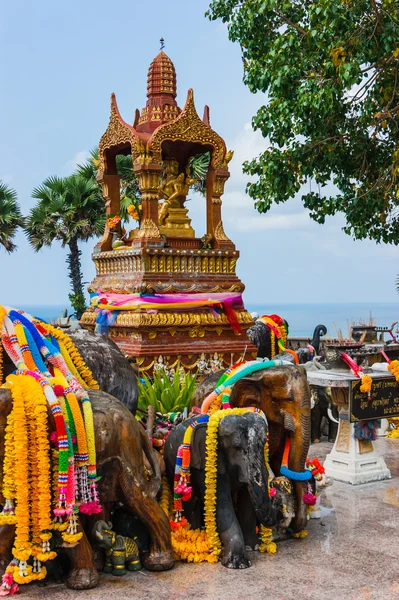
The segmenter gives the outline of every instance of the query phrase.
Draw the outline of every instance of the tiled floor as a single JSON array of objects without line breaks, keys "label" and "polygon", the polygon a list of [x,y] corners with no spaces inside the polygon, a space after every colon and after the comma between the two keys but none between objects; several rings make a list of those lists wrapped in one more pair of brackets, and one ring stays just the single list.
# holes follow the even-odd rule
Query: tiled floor
[{"label": "tiled floor", "polygon": [[[392,474],[392,480],[355,487],[335,481],[322,495],[323,519],[309,521],[309,536],[304,540],[291,540],[279,543],[277,555],[262,555],[256,552],[252,553],[253,567],[237,571],[227,569],[220,565],[193,565],[179,564],[171,571],[164,573],[139,572],[120,578],[102,576],[100,585],[97,589],[85,592],[70,591],[65,586],[29,587],[22,592],[25,599],[41,598],[47,600],[108,600],[134,598],[142,600],[247,600],[314,600],[350,600],[399,599],[399,440],[380,439],[376,443],[377,449],[383,454]],[[332,446],[327,443],[311,446],[311,455],[323,459]]]}]

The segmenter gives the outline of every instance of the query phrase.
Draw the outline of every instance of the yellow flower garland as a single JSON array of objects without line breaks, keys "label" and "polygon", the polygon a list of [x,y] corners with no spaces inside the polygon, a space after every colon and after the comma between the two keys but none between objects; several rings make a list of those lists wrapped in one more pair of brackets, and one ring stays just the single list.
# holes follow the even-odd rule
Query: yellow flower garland
[{"label": "yellow flower garland", "polygon": [[[44,578],[47,573],[38,561],[34,571],[25,563],[31,555],[41,562],[55,558],[56,553],[51,551],[48,542],[51,537],[51,498],[48,429],[47,402],[40,384],[31,377],[23,375],[11,375],[7,379],[13,398],[13,408],[7,423],[5,455],[5,478],[3,482],[3,492],[7,500],[16,499],[15,517],[16,531],[12,556],[23,563],[13,572],[16,583],[25,583]],[[10,522],[10,517],[0,518],[0,523]]]},{"label": "yellow flower garland", "polygon": [[162,490],[159,504],[162,509],[168,517],[169,519],[171,508],[171,494],[169,489],[169,485],[166,477],[165,474],[162,478]]},{"label": "yellow flower garland", "polygon": [[272,528],[267,528],[261,525],[260,532],[260,536],[262,542],[259,547],[259,551],[263,553],[266,552],[266,553],[275,554],[277,551],[277,545],[272,539]]},{"label": "yellow flower garland", "polygon": [[85,363],[80,353],[72,341],[70,337],[59,329],[43,322],[39,321],[40,324],[46,332],[55,338],[60,344],[60,352],[62,344],[71,358],[74,365],[80,376],[85,383],[86,386],[92,389],[99,389],[99,385],[94,378],[92,373]]},{"label": "yellow flower garland", "polygon": [[184,526],[172,532],[172,548],[178,560],[185,560],[188,562],[198,563],[203,562],[214,563],[218,563],[218,557],[210,543],[207,532],[199,529],[191,530],[189,526]]},{"label": "yellow flower garland", "polygon": [[5,315],[6,317],[6,312],[3,306],[0,305],[0,387],[3,383],[4,379],[3,380],[4,374],[3,369],[4,353],[3,346],[1,341],[2,331],[2,325]]},{"label": "yellow flower garland", "polygon": [[[187,525],[176,530],[172,530],[171,534],[172,546],[176,560],[184,560],[196,563],[202,562],[215,563],[219,560],[213,550],[209,543],[208,537],[206,532],[199,529],[193,530]],[[162,477],[162,489],[160,501],[160,506],[169,518],[173,510],[172,497],[166,476]]]},{"label": "yellow flower garland", "polygon": [[27,397],[25,385],[26,379],[23,375],[15,376],[11,375],[9,379],[12,383],[11,390],[13,401],[14,446],[18,456],[18,468],[15,467],[14,473],[17,504],[15,512],[16,516],[16,531],[13,550],[13,556],[19,560],[23,561],[27,561],[31,554],[31,545],[29,541],[30,510],[29,501],[29,480],[26,475],[29,471],[28,456],[28,435],[26,419],[25,401],[24,398]]},{"label": "yellow flower garland", "polygon": [[[277,544],[273,541],[272,537],[273,533],[271,528],[267,528],[261,524],[260,529],[261,544],[259,546],[259,551],[263,553],[265,552],[268,553],[273,554],[277,552]],[[267,472],[269,473],[269,444],[267,439],[264,448],[264,459]],[[268,482],[269,498],[270,496],[270,477],[268,477]]]},{"label": "yellow flower garland", "polygon": [[307,537],[308,533],[308,531],[306,530],[301,530],[301,531],[294,533],[291,534],[293,538],[298,539],[303,539]]},{"label": "yellow flower garland", "polygon": [[369,394],[371,390],[373,380],[372,379],[369,375],[364,375],[361,380],[360,392],[367,393]]},{"label": "yellow flower garland", "polygon": [[276,353],[275,338],[275,334],[273,330],[274,329],[270,329],[270,338],[271,350],[271,354],[270,358],[272,358]]},{"label": "yellow flower garland", "polygon": [[69,370],[72,374],[79,382],[83,387],[86,387],[86,383],[81,376],[74,364],[63,342],[59,341],[59,346],[61,354]]},{"label": "yellow flower garland", "polygon": [[388,366],[388,370],[393,374],[397,382],[399,383],[399,361],[397,360],[392,360],[389,364]]},{"label": "yellow flower garland", "polygon": [[207,428],[206,443],[205,489],[204,517],[206,530],[208,537],[209,546],[215,556],[219,555],[221,551],[221,542],[217,531],[216,514],[217,465],[218,431],[220,421],[225,417],[229,415],[241,415],[252,410],[251,408],[231,408],[218,411],[210,416]]},{"label": "yellow flower garland", "polygon": [[[14,479],[15,465],[14,432],[14,416],[13,411],[7,416],[7,423],[5,433],[5,453],[3,467],[3,494],[5,499],[12,500],[15,496],[16,489],[15,488],[15,477]],[[5,517],[0,516],[0,524],[11,524],[15,523],[15,515],[11,521],[5,521]]]}]

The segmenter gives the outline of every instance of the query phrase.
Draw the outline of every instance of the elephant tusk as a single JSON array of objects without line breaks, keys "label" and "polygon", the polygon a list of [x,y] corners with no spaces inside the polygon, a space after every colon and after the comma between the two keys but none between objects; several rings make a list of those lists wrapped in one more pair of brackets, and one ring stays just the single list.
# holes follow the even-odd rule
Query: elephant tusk
[{"label": "elephant tusk", "polygon": [[327,413],[330,420],[337,424],[339,424],[339,420],[336,420],[334,417],[332,413],[331,408],[327,408]]}]

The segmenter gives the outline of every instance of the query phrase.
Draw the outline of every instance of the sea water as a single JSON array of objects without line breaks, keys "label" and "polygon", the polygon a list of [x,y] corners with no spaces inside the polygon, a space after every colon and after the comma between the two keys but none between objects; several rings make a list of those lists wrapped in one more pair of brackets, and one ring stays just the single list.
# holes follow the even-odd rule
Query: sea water
[{"label": "sea water", "polygon": [[305,304],[285,303],[256,304],[249,301],[246,305],[247,310],[263,315],[277,314],[289,322],[289,336],[307,336],[311,338],[315,327],[319,324],[327,326],[327,336],[336,338],[340,329],[346,339],[349,335],[349,327],[351,323],[358,324],[362,321],[367,324],[371,317],[379,327],[390,327],[394,322],[399,321],[399,300],[398,303],[312,303]]},{"label": "sea water", "polygon": [[[315,327],[319,324],[326,325],[328,332],[327,337],[336,337],[340,329],[343,336],[348,338],[348,329],[351,322],[359,324],[361,320],[368,323],[370,318],[374,319],[378,326],[390,326],[394,322],[399,320],[399,303],[310,303],[306,304],[292,303],[279,303],[261,304],[248,302],[245,307],[251,312],[256,312],[260,315],[278,314],[289,323],[289,336],[307,336],[311,338]],[[73,312],[69,305],[21,305],[14,308],[20,308],[29,313],[46,321],[51,321],[59,317],[64,309],[68,309],[68,315]]]}]

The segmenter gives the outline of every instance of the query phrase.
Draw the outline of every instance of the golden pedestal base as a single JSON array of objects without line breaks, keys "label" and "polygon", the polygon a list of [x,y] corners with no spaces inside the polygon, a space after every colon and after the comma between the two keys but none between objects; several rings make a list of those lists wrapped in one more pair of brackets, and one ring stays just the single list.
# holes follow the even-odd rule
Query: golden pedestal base
[{"label": "golden pedestal base", "polygon": [[174,238],[195,238],[195,232],[191,225],[191,219],[187,217],[188,209],[184,208],[169,208],[169,213],[164,225],[159,227],[161,234]]}]

